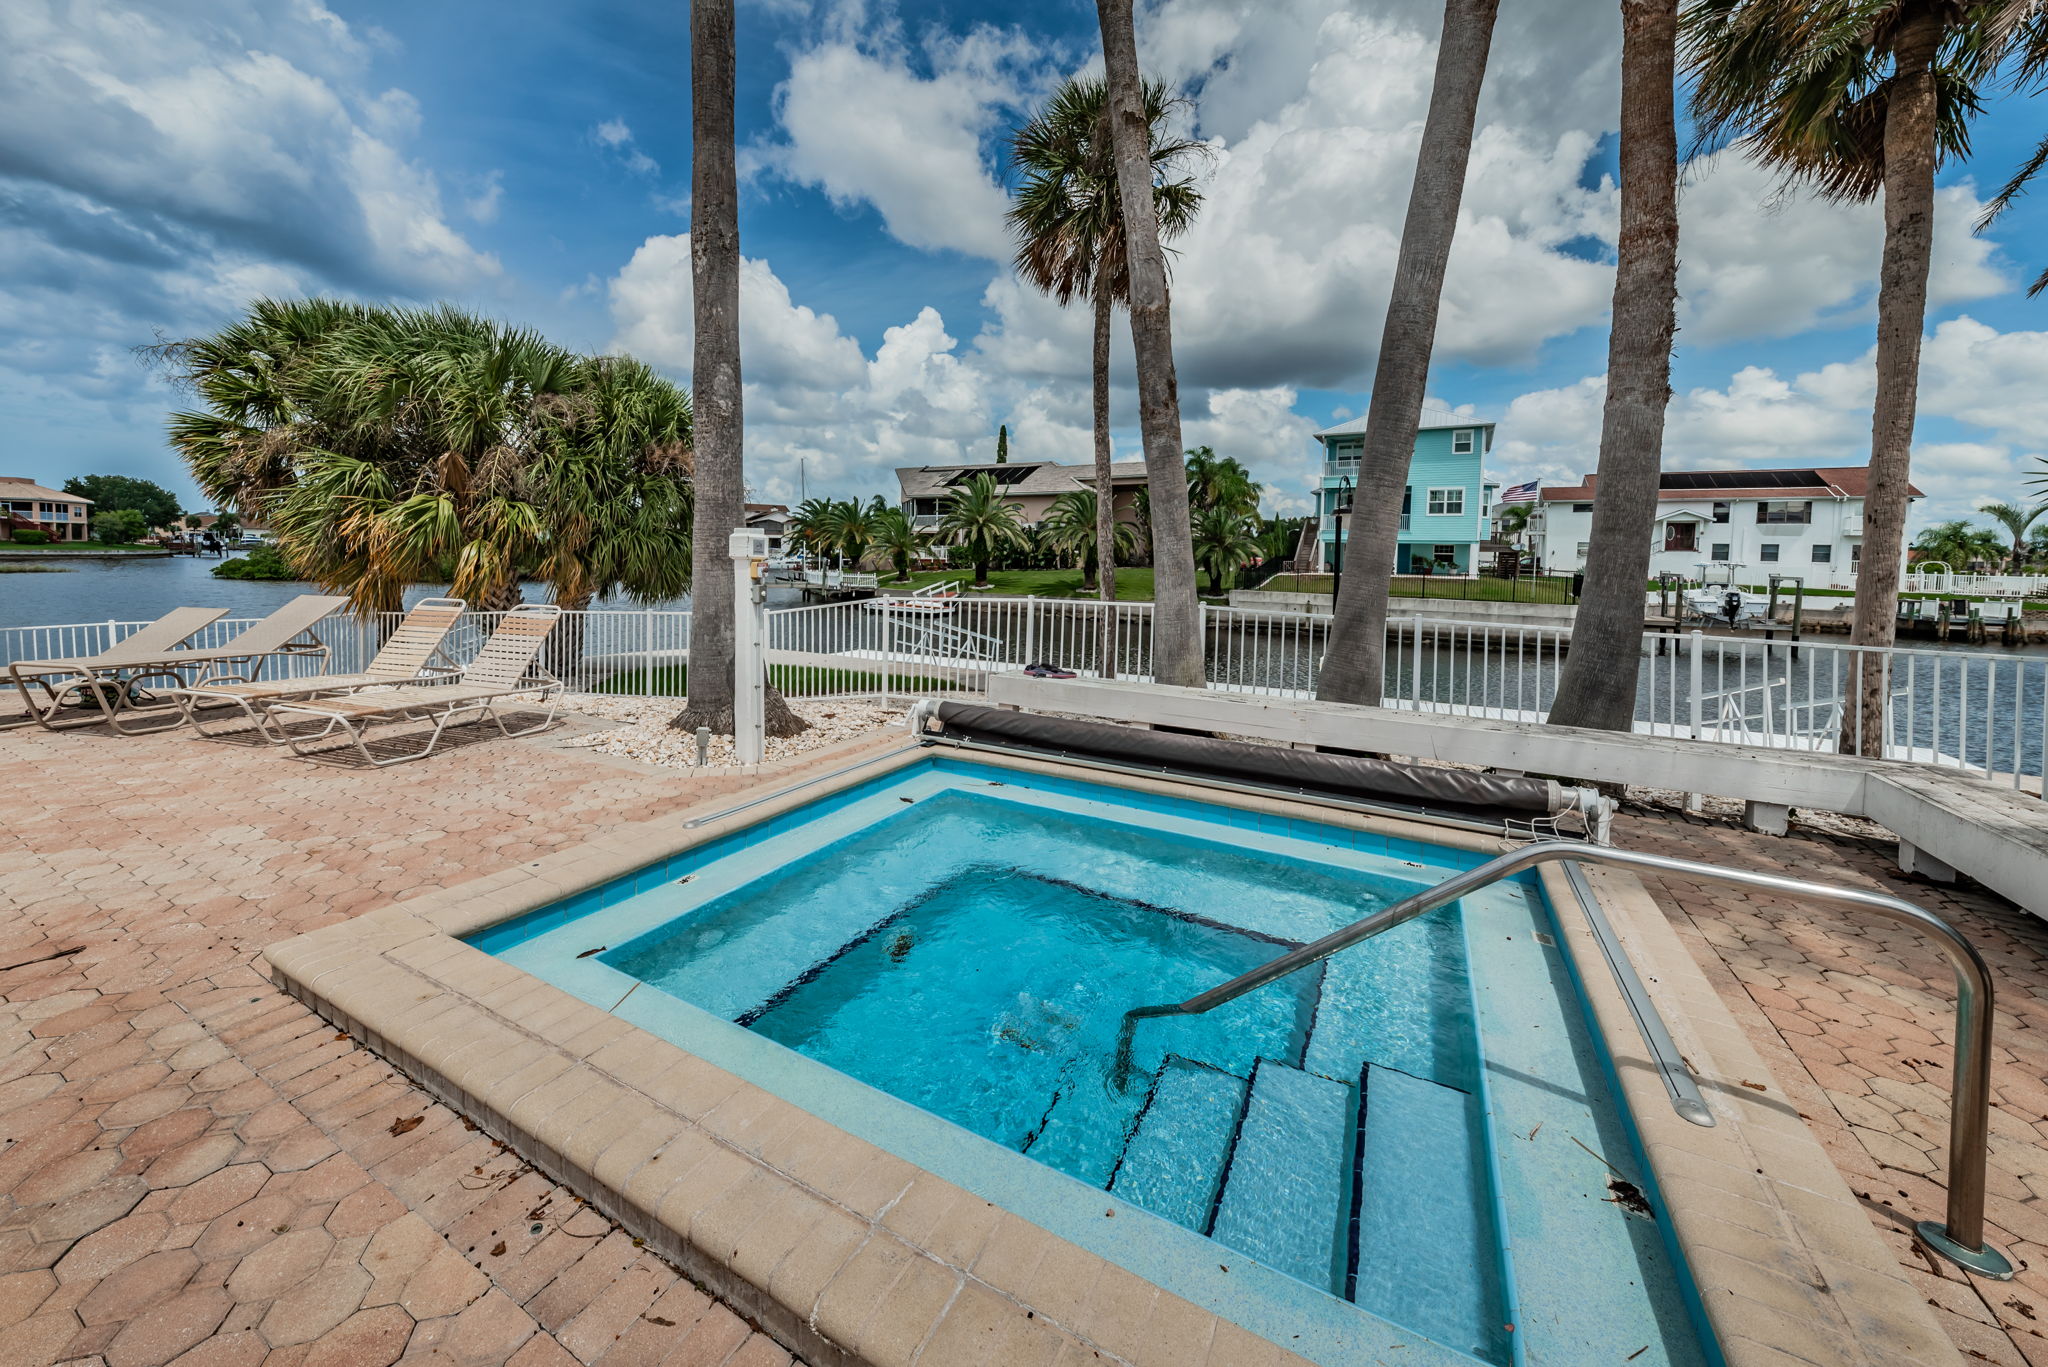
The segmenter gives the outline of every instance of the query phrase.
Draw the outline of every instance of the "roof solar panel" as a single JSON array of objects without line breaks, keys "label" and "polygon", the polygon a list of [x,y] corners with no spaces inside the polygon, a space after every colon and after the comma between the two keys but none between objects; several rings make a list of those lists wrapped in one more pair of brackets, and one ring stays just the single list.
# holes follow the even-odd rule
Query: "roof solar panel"
[{"label": "roof solar panel", "polygon": [[966,485],[978,476],[987,475],[1000,487],[1008,487],[1024,481],[1037,469],[1036,465],[1006,465],[964,469],[944,482],[949,487]]},{"label": "roof solar panel", "polygon": [[1668,472],[1660,477],[1660,486],[1667,489],[1697,489],[1704,490],[1727,489],[1823,487],[1828,482],[1814,469],[1781,469],[1775,470]]}]

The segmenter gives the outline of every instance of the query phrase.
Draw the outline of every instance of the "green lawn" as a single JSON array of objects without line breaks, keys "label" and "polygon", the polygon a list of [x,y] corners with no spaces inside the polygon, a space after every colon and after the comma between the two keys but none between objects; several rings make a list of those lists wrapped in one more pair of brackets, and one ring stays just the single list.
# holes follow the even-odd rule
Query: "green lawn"
[{"label": "green lawn", "polygon": [[163,548],[158,546],[135,544],[110,544],[93,541],[79,542],[57,542],[41,545],[27,545],[8,540],[0,542],[0,551],[12,552],[75,553],[82,551],[143,552],[162,552]]},{"label": "green lawn", "polygon": [[[806,696],[880,691],[883,680],[881,673],[807,666],[770,665],[770,682],[785,693]],[[688,665],[657,666],[650,672],[642,668],[611,675],[592,691],[608,694],[687,697]],[[887,680],[891,692],[935,693],[957,690],[963,685],[953,680],[892,673]]]},{"label": "green lawn", "polygon": [[[1568,576],[1525,577],[1518,581],[1486,576],[1470,579],[1452,577],[1397,576],[1391,581],[1390,598],[1433,598],[1487,601],[1562,602],[1569,589]],[[1334,576],[1279,574],[1259,586],[1262,590],[1327,594],[1333,592]]]}]

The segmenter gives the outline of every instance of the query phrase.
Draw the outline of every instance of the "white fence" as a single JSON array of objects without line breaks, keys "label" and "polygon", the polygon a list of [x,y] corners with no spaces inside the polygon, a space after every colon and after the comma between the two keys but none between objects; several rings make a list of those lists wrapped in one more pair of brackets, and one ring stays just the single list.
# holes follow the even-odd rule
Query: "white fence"
[{"label": "white fence", "polygon": [[[1995,650],[1885,649],[1688,633],[1646,637],[1637,669],[1636,729],[1653,734],[1775,747],[1832,750],[1857,740],[1863,723],[1849,699],[1861,668],[1879,670],[1888,702],[1881,725],[1888,757],[1960,767],[2039,793],[2048,731],[2048,657]],[[769,663],[773,682],[788,696],[892,699],[935,694],[971,697],[983,693],[988,675],[1041,662],[1088,674],[1098,673],[1113,629],[1115,673],[1140,679],[1150,675],[1151,605],[1051,599],[969,598],[924,605],[881,599],[769,611]],[[1560,629],[1487,625],[1411,615],[1390,620],[1383,691],[1387,707],[1541,722],[1551,706],[1569,637]],[[687,691],[690,613],[628,610],[567,613],[543,659],[574,688],[681,698]],[[1206,677],[1217,689],[1281,697],[1314,695],[1328,644],[1329,618],[1248,608],[1204,608]],[[92,654],[140,624],[111,622],[0,630],[0,663]],[[357,671],[373,654],[395,617],[376,622],[337,617],[319,627],[335,672]],[[450,636],[445,652],[457,664],[469,659],[495,624],[489,614],[470,614]],[[246,622],[215,622],[191,640],[195,648],[225,644]],[[307,673],[322,667],[318,659],[277,657],[264,667],[271,673]]]}]

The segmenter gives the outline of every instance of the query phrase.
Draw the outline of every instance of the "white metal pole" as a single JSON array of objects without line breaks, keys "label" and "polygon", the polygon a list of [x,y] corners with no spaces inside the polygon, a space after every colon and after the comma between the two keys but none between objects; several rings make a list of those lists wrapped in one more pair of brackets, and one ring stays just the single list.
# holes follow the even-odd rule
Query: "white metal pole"
[{"label": "white metal pole", "polygon": [[743,765],[758,765],[764,757],[765,693],[766,676],[765,653],[765,586],[759,575],[768,550],[766,532],[739,528],[730,534],[729,551],[734,563],[734,600],[735,612],[734,663],[735,673],[734,706],[736,763]]}]

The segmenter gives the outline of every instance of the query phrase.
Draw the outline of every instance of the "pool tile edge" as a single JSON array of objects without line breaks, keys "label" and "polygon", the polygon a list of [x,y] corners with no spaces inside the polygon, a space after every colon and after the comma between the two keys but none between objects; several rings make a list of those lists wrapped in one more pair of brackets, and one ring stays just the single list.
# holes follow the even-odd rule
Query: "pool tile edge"
[{"label": "pool tile edge", "polygon": [[[1113,1362],[1293,1367],[1304,1360],[1162,1290],[1136,1325],[1122,1300],[1094,1294],[1100,1283],[1121,1284],[1113,1265],[539,980],[486,1008],[457,984],[498,961],[441,933],[432,957],[407,963],[396,951],[420,943],[417,917],[397,906],[298,937],[267,952],[279,986],[363,1040],[427,1089],[609,1216],[817,1367],[893,1367],[953,1361],[933,1344],[1003,1343],[1007,1362],[1101,1353]],[[988,1206],[988,1232],[933,1249],[978,1206]],[[544,1004],[558,1014],[533,1031],[516,1023]],[[1075,1308],[1062,1316],[1046,1314],[1048,1303]],[[593,1026],[611,1037],[592,1046]]]}]

